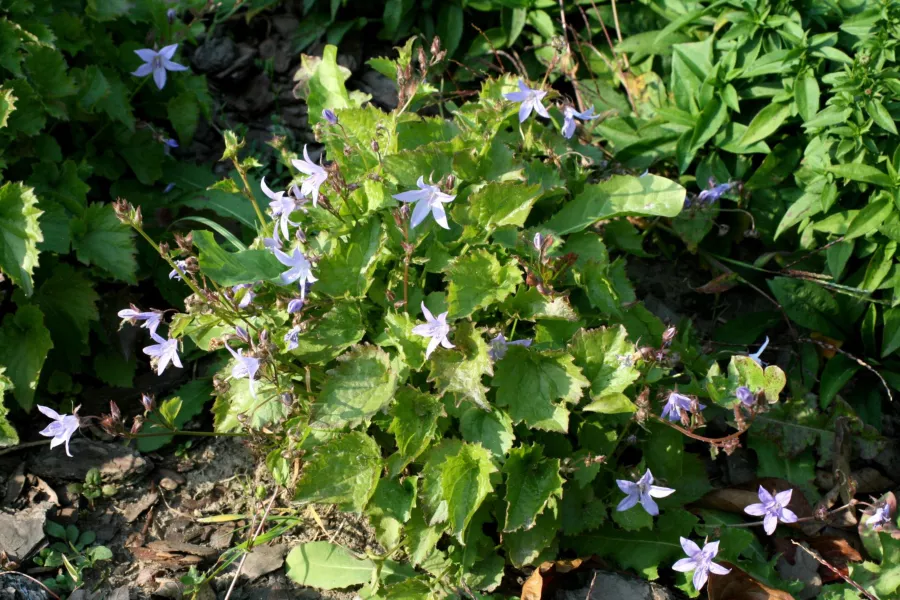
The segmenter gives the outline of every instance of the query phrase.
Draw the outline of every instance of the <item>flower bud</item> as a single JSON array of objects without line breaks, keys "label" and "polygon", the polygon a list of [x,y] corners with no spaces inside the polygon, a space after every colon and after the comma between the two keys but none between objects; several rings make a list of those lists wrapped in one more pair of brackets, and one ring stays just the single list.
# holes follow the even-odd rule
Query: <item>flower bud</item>
[{"label": "flower bud", "polygon": [[331,125],[338,125],[338,119],[336,115],[332,110],[328,109],[324,109],[322,113],[322,117]]},{"label": "flower bud", "polygon": [[155,398],[151,395],[142,392],[141,403],[146,413],[154,410],[156,406],[155,402]]},{"label": "flower bud", "polygon": [[662,335],[662,342],[665,347],[669,346],[674,339],[677,334],[677,327],[671,326],[666,329]]},{"label": "flower bud", "polygon": [[142,416],[139,415],[134,417],[132,426],[130,431],[131,435],[135,435],[141,431],[144,421]]},{"label": "flower bud", "polygon": [[241,326],[236,326],[235,333],[238,338],[245,343],[250,344],[250,338],[249,334],[246,329]]},{"label": "flower bud", "polygon": [[177,13],[175,9],[173,8],[169,8],[166,13],[167,19],[169,24],[174,24],[175,21],[177,17]]},{"label": "flower bud", "polygon": [[286,392],[281,395],[281,401],[285,406],[290,407],[294,400],[293,394],[289,392]]},{"label": "flower bud", "polygon": [[187,253],[191,252],[193,248],[193,232],[191,232],[184,236],[177,233],[175,235],[175,240],[178,248]]}]

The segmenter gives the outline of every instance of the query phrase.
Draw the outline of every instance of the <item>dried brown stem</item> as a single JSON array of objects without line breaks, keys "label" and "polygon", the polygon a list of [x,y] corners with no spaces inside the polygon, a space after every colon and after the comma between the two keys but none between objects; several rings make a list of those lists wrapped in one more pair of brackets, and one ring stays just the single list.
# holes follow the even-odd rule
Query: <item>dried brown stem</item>
[{"label": "dried brown stem", "polygon": [[818,562],[843,579],[847,583],[853,587],[862,594],[869,600],[878,600],[878,598],[867,591],[860,585],[845,575],[838,569],[826,561],[813,551],[792,539],[791,543],[803,550]]}]

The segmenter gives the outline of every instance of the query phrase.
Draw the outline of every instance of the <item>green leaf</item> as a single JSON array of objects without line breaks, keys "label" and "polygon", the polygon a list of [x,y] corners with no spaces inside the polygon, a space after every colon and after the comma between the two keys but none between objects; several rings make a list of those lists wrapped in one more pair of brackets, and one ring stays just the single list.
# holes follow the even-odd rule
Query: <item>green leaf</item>
[{"label": "green leaf", "polygon": [[449,318],[454,319],[469,316],[476,310],[486,308],[495,303],[501,302],[516,289],[522,278],[521,273],[515,261],[510,261],[501,266],[495,255],[484,248],[460,256],[450,266],[447,273]]},{"label": "green leaf", "polygon": [[445,414],[443,404],[438,398],[421,392],[408,385],[397,390],[395,397],[395,403],[392,407],[390,413],[393,417],[388,432],[393,434],[396,440],[398,460],[390,463],[392,475],[396,475],[408,464],[413,461],[426,450],[436,436],[438,419]]},{"label": "green leaf", "polygon": [[567,404],[577,404],[582,397],[583,389],[590,385],[573,362],[572,356],[558,352],[537,352],[518,346],[509,348],[504,358],[498,362],[492,385],[497,388],[496,401],[498,405],[509,407],[509,413],[515,423],[524,422],[533,428],[564,433],[568,432],[569,412]]},{"label": "green leaf", "polygon": [[835,354],[826,364],[821,376],[819,392],[819,402],[822,409],[827,408],[844,385],[852,379],[855,374],[861,367],[853,360],[841,354]]},{"label": "green leaf", "polygon": [[599,260],[589,260],[577,270],[576,281],[585,291],[592,306],[598,309],[605,315],[610,316],[621,317],[621,308],[633,303],[636,299],[635,292],[627,276],[625,269],[626,263],[624,257],[619,257],[612,263],[604,262],[603,257]]},{"label": "green leaf", "polygon": [[385,314],[385,322],[386,328],[384,340],[376,342],[384,346],[392,346],[398,349],[405,363],[414,371],[421,369],[425,362],[425,354],[428,342],[428,338],[412,333],[412,329],[417,325],[408,313],[392,313]]},{"label": "green leaf", "polygon": [[382,229],[380,220],[372,218],[367,224],[357,224],[347,241],[336,244],[320,261],[316,270],[323,274],[316,286],[316,291],[332,297],[363,297],[372,283],[372,276],[377,256],[382,243]]},{"label": "green leaf", "polygon": [[244,283],[254,283],[261,280],[275,280],[282,272],[287,270],[272,253],[266,250],[246,250],[235,253],[226,252],[216,241],[213,232],[199,230],[194,230],[193,235],[194,244],[199,250],[199,265],[204,274],[212,279],[222,286],[231,286]]},{"label": "green leaf", "polygon": [[74,82],[68,75],[68,67],[62,53],[51,47],[42,45],[31,47],[24,60],[24,66],[29,76],[29,81],[37,92],[46,100],[68,96],[76,93],[77,89]]},{"label": "green leaf", "polygon": [[38,263],[38,251],[37,244],[43,241],[38,219],[43,212],[37,208],[37,200],[32,189],[20,183],[6,182],[0,189],[0,271],[8,276],[14,284],[21,286],[28,297],[33,293],[33,272]]},{"label": "green leaf", "polygon": [[881,226],[894,209],[893,201],[889,198],[882,198],[878,200],[871,201],[864,207],[860,210],[850,223],[843,239],[849,240],[866,235],[875,231]]},{"label": "green leaf", "polygon": [[765,107],[756,115],[748,126],[741,139],[739,144],[746,147],[763,140],[775,132],[785,121],[790,116],[791,108],[791,104],[786,104],[772,103]]},{"label": "green leaf", "polygon": [[328,542],[317,541],[301,544],[293,548],[286,557],[286,576],[303,586],[328,590],[345,588],[370,582],[375,566],[373,560],[357,558],[344,548]]},{"label": "green leaf", "polygon": [[[174,395],[163,402],[178,406],[178,410],[173,420],[176,427],[181,428],[192,419],[201,413],[206,402],[211,400],[213,389],[210,381],[201,379],[195,379],[178,388]],[[145,437],[137,439],[137,449],[145,453],[157,450],[172,441],[173,436],[167,435],[160,435],[152,437]],[[152,433],[161,433],[165,431],[161,426],[145,421],[141,430],[141,434]]]},{"label": "green leaf", "polygon": [[[213,409],[215,431],[223,433],[262,428],[278,422],[286,417],[289,409],[283,403],[276,388],[270,384],[259,381],[255,384],[255,394],[251,393],[249,382],[247,378],[230,379],[228,391],[217,396]],[[234,361],[232,360],[222,372],[230,375]]]},{"label": "green leaf", "polygon": [[295,500],[302,503],[326,503],[337,504],[342,511],[361,513],[374,492],[382,469],[381,449],[373,439],[361,432],[354,432],[339,435],[315,449],[312,457],[307,460],[295,494]]},{"label": "green leaf", "polygon": [[506,8],[501,11],[501,24],[506,36],[508,45],[513,45],[516,40],[520,35],[525,24],[527,12],[524,8],[514,8],[512,9]]},{"label": "green leaf", "polygon": [[806,486],[815,479],[815,458],[811,450],[790,456],[784,456],[781,452],[778,445],[773,443],[765,437],[751,433],[748,437],[748,447],[755,451],[758,461],[758,477],[770,477],[783,479],[795,484]]},{"label": "green leaf", "polygon": [[4,396],[7,390],[11,390],[13,386],[12,382],[4,375],[5,367],[0,366],[0,448],[14,446],[19,443],[19,438],[15,429],[7,418],[8,410],[4,404]]},{"label": "green leaf", "polygon": [[672,563],[684,555],[679,542],[679,537],[690,537],[690,533],[698,519],[685,510],[663,511],[658,520],[654,529],[631,532],[625,532],[611,525],[605,525],[593,532],[564,539],[563,545],[572,549],[579,555],[595,554],[602,557],[610,557],[624,569],[633,569],[651,581],[659,576],[658,567]]},{"label": "green leaf", "polygon": [[502,469],[506,479],[506,514],[504,531],[509,532],[521,529],[527,530],[533,527],[536,519],[544,511],[552,497],[561,498],[563,479],[559,474],[560,464],[559,459],[544,458],[542,445],[523,446],[513,449]]},{"label": "green leaf", "polygon": [[91,282],[84,273],[67,264],[60,263],[54,267],[51,276],[42,283],[35,296],[34,300],[44,314],[46,323],[50,331],[55,349],[65,351],[68,358],[74,361],[82,354],[82,350],[87,346],[91,322],[99,319],[97,304],[101,297],[95,292]]},{"label": "green leaf", "polygon": [[561,235],[583,230],[600,220],[623,216],[656,216],[673,217],[680,213],[683,207],[686,191],[680,184],[665,178],[650,174],[639,177],[633,176],[615,175],[609,179],[600,183],[586,185],[583,191],[568,203],[545,224],[545,228],[555,231]]},{"label": "green leaf", "polygon": [[492,452],[497,459],[502,461],[512,446],[515,439],[512,422],[507,414],[496,407],[489,412],[478,407],[470,407],[460,416],[460,431],[464,439],[471,443],[480,444]]},{"label": "green leaf", "polygon": [[462,541],[466,529],[473,516],[483,501],[493,490],[489,475],[497,470],[493,465],[489,451],[482,446],[471,444],[462,444],[457,454],[447,457],[440,467],[441,493],[442,497],[447,503],[450,532]]},{"label": "green leaf", "polygon": [[582,408],[583,412],[596,412],[604,414],[617,414],[632,413],[637,410],[636,405],[624,394],[620,392],[605,394],[596,398],[590,403]]},{"label": "green leaf", "polygon": [[174,129],[177,134],[181,145],[186,147],[192,141],[199,122],[200,112],[200,107],[194,94],[188,92],[184,92],[171,98],[166,105],[168,117]]},{"label": "green leaf", "polygon": [[470,225],[480,231],[490,231],[499,227],[512,226],[523,227],[532,207],[541,194],[541,188],[540,184],[531,185],[507,182],[491,182],[470,195],[467,202],[458,212],[460,224]]},{"label": "green leaf", "polygon": [[695,150],[700,148],[710,140],[728,120],[728,108],[722,101],[715,97],[709,102],[708,102],[701,112],[691,138],[690,147]]},{"label": "green leaf", "polygon": [[883,342],[881,354],[882,359],[894,353],[900,346],[900,307],[895,307],[884,311],[883,314],[884,327]]},{"label": "green leaf", "polygon": [[115,278],[131,283],[136,283],[136,274],[137,264],[134,255],[136,251],[130,229],[119,221],[110,205],[92,204],[87,207],[82,217],[74,219],[72,226],[72,245],[80,262],[87,265],[93,265],[106,271]]},{"label": "green leaf", "polygon": [[794,86],[795,103],[800,114],[804,121],[809,121],[819,112],[820,94],[820,90],[818,81],[813,70],[811,69],[805,71],[795,79]]},{"label": "green leaf", "polygon": [[556,499],[551,499],[546,510],[537,518],[534,526],[530,529],[511,532],[502,534],[503,545],[507,552],[507,556],[514,566],[521,568],[526,565],[533,565],[545,560],[552,560],[557,554],[556,534],[560,529],[560,517]]},{"label": "green leaf", "polygon": [[799,325],[837,339],[843,339],[845,335],[838,324],[842,322],[840,309],[836,301],[829,292],[812,282],[784,277],[776,277],[768,281],[768,286],[789,317]]},{"label": "green leaf", "polygon": [[700,498],[711,489],[708,476],[703,463],[698,455],[686,452],[684,448],[685,436],[677,430],[656,422],[647,423],[650,434],[647,442],[643,446],[644,458],[647,466],[658,480],[660,485],[676,488],[677,492],[667,499],[660,499],[660,506],[666,506],[670,503],[684,504]]},{"label": "green leaf", "polygon": [[9,116],[15,109],[15,103],[17,99],[12,90],[4,87],[0,87],[0,129],[5,128],[7,125]]},{"label": "green leaf", "polygon": [[869,183],[877,186],[889,188],[894,184],[889,176],[874,166],[860,163],[845,163],[828,167],[828,170],[839,177],[865,183]]},{"label": "green leaf", "polygon": [[877,125],[883,129],[897,136],[898,131],[894,122],[894,119],[879,99],[873,97],[866,105],[867,111]]},{"label": "green leaf", "polygon": [[558,320],[573,321],[577,320],[577,314],[569,302],[568,297],[563,295],[547,296],[541,293],[537,288],[520,286],[518,291],[514,297],[507,299],[504,305],[504,311],[510,315],[522,320],[536,321],[541,320]]},{"label": "green leaf", "polygon": [[338,356],[347,348],[360,341],[365,334],[362,311],[359,303],[350,300],[336,302],[309,327],[300,333],[297,338],[298,347],[290,353],[303,363],[323,363],[328,362]]},{"label": "green leaf", "polygon": [[381,545],[389,549],[398,546],[402,536],[403,526],[410,518],[415,502],[417,487],[417,477],[408,477],[402,480],[381,478],[378,483],[375,491],[366,508],[366,513],[369,517],[376,531],[376,537]]},{"label": "green leaf", "polygon": [[438,17],[436,25],[436,32],[441,41],[442,46],[447,52],[448,58],[452,58],[459,45],[463,32],[465,19],[463,9],[457,2],[441,2],[438,11]]},{"label": "green leaf", "polygon": [[636,350],[635,345],[628,341],[628,333],[622,325],[614,327],[605,327],[589,331],[579,331],[572,340],[569,346],[569,351],[573,355],[576,365],[581,368],[584,375],[591,383],[591,397],[596,400],[610,394],[623,391],[641,375],[630,360]]},{"label": "green leaf", "polygon": [[483,375],[493,375],[493,369],[487,346],[482,337],[471,322],[463,322],[456,325],[453,340],[456,348],[452,350],[440,350],[433,355],[428,381],[434,383],[437,391],[441,394],[449,392],[462,398],[470,400],[480,407],[487,408],[486,387],[481,382]]},{"label": "green leaf", "polygon": [[309,94],[306,100],[309,107],[309,119],[311,124],[315,124],[322,120],[321,116],[324,109],[336,109],[351,108],[352,104],[344,83],[351,73],[337,65],[337,46],[327,45],[323,51],[322,58],[309,81]]},{"label": "green leaf", "polygon": [[19,306],[15,313],[6,315],[0,328],[0,365],[6,366],[6,375],[14,386],[13,393],[20,406],[27,412],[32,408],[37,384],[42,367],[49,351],[53,346],[50,333],[44,324],[44,315],[37,307],[30,305]]},{"label": "green leaf", "polygon": [[313,414],[312,427],[328,429],[348,427],[355,427],[368,420],[379,411],[386,407],[393,397],[397,384],[397,376],[391,367],[390,358],[384,350],[373,346],[362,345],[339,357],[337,367],[327,372],[328,376],[316,401],[311,408]]}]

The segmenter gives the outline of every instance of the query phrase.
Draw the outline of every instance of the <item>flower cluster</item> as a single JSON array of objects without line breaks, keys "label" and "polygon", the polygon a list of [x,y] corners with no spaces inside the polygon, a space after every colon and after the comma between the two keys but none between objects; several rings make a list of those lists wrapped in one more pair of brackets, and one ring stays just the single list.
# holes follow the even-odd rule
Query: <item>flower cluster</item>
[{"label": "flower cluster", "polygon": [[[507,100],[520,103],[518,116],[520,123],[524,123],[533,112],[544,118],[552,118],[542,102],[549,92],[530,88],[521,78],[518,82],[519,91],[503,94]],[[561,131],[563,136],[567,139],[571,139],[575,133],[576,125],[576,119],[586,122],[597,118],[601,115],[595,115],[593,107],[579,112],[574,107],[566,105],[563,109],[564,122]]]}]

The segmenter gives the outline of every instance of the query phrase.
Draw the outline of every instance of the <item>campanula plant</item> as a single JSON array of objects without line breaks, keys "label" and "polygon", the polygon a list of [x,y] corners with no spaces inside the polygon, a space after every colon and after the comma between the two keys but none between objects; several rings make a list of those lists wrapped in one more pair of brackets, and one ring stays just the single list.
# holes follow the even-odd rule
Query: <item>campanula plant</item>
[{"label": "campanula plant", "polygon": [[[407,112],[411,99],[431,95],[425,83],[440,43],[416,51],[411,40],[391,63],[401,87],[400,107],[391,113],[351,104],[336,69],[334,48],[327,49],[310,88],[331,90],[335,97],[309,96],[310,114],[332,113],[315,126],[324,157],[284,158],[288,176],[268,182],[261,199],[246,193],[261,218],[249,246],[232,252],[209,230],[180,236],[177,247],[156,243],[144,229],[139,209],[125,198],[116,204],[116,213],[180,273],[190,294],[182,311],[155,322],[156,353],[175,360],[179,345],[192,344],[224,359],[214,379],[213,433],[244,437],[296,514],[318,503],[366,516],[379,544],[361,558],[323,541],[296,545],[286,557],[287,575],[302,585],[362,586],[358,595],[371,598],[449,598],[463,590],[489,598],[509,584],[508,572],[527,572],[556,557],[596,555],[648,579],[665,578],[692,595],[731,573],[763,585],[786,588],[753,532],[792,526],[797,500],[810,490],[749,499],[730,515],[692,509],[715,489],[708,470],[781,405],[786,379],[780,368],[741,353],[707,356],[695,343],[689,323],[665,324],[638,301],[622,258],[607,248],[600,225],[628,218],[671,219],[682,212],[687,190],[665,176],[613,174],[581,143],[572,141],[553,119],[520,121],[523,101],[539,114],[573,101],[507,76],[485,81],[475,101],[461,106],[445,102],[446,120]],[[238,135],[225,133],[225,154],[244,178],[258,163],[246,157]],[[178,436],[176,406],[148,403],[147,421]],[[144,310],[122,307],[125,322],[147,322]],[[192,586],[217,576],[218,568],[189,575]],[[221,562],[227,566],[242,554],[239,548]],[[336,552],[348,562],[328,567]],[[118,436],[141,436],[122,427]],[[275,202],[291,195],[298,204]],[[748,389],[757,402],[743,402]]]}]

